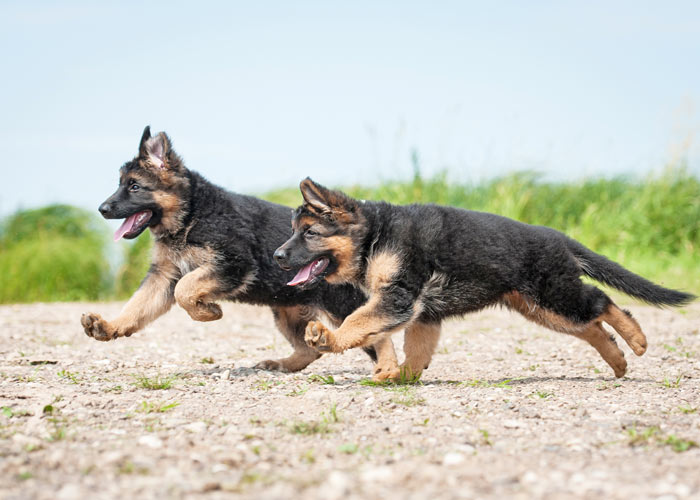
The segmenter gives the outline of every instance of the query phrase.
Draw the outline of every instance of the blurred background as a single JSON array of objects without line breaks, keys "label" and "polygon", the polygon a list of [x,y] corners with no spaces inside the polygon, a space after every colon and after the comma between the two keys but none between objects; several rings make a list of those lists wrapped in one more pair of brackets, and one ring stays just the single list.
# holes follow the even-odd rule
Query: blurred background
[{"label": "blurred background", "polygon": [[0,53],[3,64],[0,98],[0,148],[4,189],[0,193],[0,302],[126,298],[146,273],[150,241],[147,233],[133,243],[112,243],[109,236],[119,223],[100,220],[96,208],[117,186],[118,168],[135,155],[143,126],[166,131],[188,166],[223,187],[291,205],[298,203],[297,184],[304,175],[367,199],[386,199],[395,203],[433,202],[495,212],[527,222],[554,226],[633,270],[667,285],[700,292],[700,114],[700,5],[696,2],[430,2],[197,2],[4,2],[0,3]]}]

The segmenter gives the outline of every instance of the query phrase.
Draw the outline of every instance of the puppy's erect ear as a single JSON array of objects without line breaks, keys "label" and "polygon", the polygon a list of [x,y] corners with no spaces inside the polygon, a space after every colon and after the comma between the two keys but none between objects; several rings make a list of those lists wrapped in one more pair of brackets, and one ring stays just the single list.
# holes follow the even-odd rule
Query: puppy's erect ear
[{"label": "puppy's erect ear", "polygon": [[320,214],[327,215],[339,219],[346,215],[350,215],[355,213],[357,206],[357,202],[343,193],[339,191],[330,190],[321,185],[317,184],[308,177],[300,183],[300,189],[306,206]]},{"label": "puppy's erect ear", "polygon": [[318,212],[323,213],[331,213],[331,207],[327,199],[330,192],[324,187],[315,183],[308,177],[300,182],[300,190],[306,204]]},{"label": "puppy's erect ear", "polygon": [[145,151],[144,147],[147,140],[151,138],[151,136],[150,125],[147,125],[144,129],[140,142],[139,149],[139,154],[143,154]]},{"label": "puppy's erect ear", "polygon": [[139,153],[140,157],[149,161],[152,165],[158,169],[166,169],[170,166],[168,161],[172,146],[168,136],[163,132],[158,133],[155,137],[151,137],[150,132],[150,127],[145,128],[142,138]]}]

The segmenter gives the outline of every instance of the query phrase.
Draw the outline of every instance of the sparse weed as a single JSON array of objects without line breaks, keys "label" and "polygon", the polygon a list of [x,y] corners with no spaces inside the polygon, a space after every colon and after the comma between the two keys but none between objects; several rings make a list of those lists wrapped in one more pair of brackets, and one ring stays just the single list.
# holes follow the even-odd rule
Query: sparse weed
[{"label": "sparse weed", "polygon": [[662,386],[666,388],[679,388],[682,380],[683,376],[684,375],[680,374],[674,379],[670,379],[666,376],[664,379],[661,383]]},{"label": "sparse weed", "polygon": [[355,454],[359,450],[359,446],[355,443],[344,443],[338,447],[338,451],[342,453],[349,454]]},{"label": "sparse weed", "polygon": [[59,418],[52,418],[48,420],[53,424],[53,428],[50,432],[47,441],[51,442],[55,442],[63,440],[67,437],[67,429],[66,424],[64,420]]},{"label": "sparse weed", "polygon": [[403,386],[398,386],[388,389],[397,394],[391,400],[394,404],[410,407],[425,404],[425,399],[419,396],[414,388],[408,385]]},{"label": "sparse weed", "polygon": [[257,381],[254,386],[255,389],[263,391],[268,391],[274,387],[282,384],[282,382],[278,380],[271,380],[263,379]]},{"label": "sparse weed", "polygon": [[25,481],[34,477],[32,473],[28,471],[24,471],[18,474],[17,475],[17,479],[21,481]]},{"label": "sparse weed", "polygon": [[655,426],[648,427],[640,430],[635,425],[627,429],[626,431],[628,438],[628,443],[632,446],[637,446],[644,445],[649,443],[651,439],[659,433],[659,428]]},{"label": "sparse weed", "polygon": [[663,444],[670,446],[675,452],[679,453],[684,452],[694,447],[698,447],[698,444],[694,441],[681,438],[677,437],[674,435],[668,435]]},{"label": "sparse weed", "polygon": [[550,392],[542,391],[536,391],[534,394],[541,399],[546,399],[554,396],[554,394]]},{"label": "sparse weed", "polygon": [[57,375],[62,378],[70,381],[70,382],[74,384],[78,384],[79,382],[79,378],[77,374],[66,370],[62,370],[57,373]]},{"label": "sparse weed", "polygon": [[316,382],[321,384],[330,385],[334,385],[335,383],[334,377],[331,375],[325,376],[317,374],[313,374],[309,376],[308,380],[311,382]]},{"label": "sparse weed", "polygon": [[512,381],[512,379],[506,379],[501,381],[495,382],[484,381],[477,379],[473,380],[464,382],[461,384],[471,387],[494,388],[513,388],[510,384]]},{"label": "sparse weed", "polygon": [[213,364],[214,362],[214,361],[213,357],[203,357],[205,358],[201,358],[200,363],[205,364]]},{"label": "sparse weed", "polygon": [[308,449],[302,453],[300,457],[301,461],[310,464],[312,464],[316,462],[314,451],[313,449]]},{"label": "sparse weed", "polygon": [[327,434],[332,432],[331,424],[339,423],[340,419],[337,412],[337,406],[334,402],[327,412],[322,412],[320,421],[299,421],[291,423],[290,431],[295,434],[309,435],[320,434]]},{"label": "sparse weed", "polygon": [[694,447],[698,447],[698,444],[694,441],[678,437],[674,434],[670,434],[666,436],[661,435],[659,427],[653,426],[638,430],[635,425],[630,428],[626,429],[627,438],[629,446],[641,446],[654,444],[670,446],[675,452],[679,453],[684,452]]},{"label": "sparse weed", "polygon": [[8,418],[30,416],[34,414],[31,411],[22,409],[16,409],[5,405],[2,409],[2,414]]},{"label": "sparse weed", "polygon": [[169,376],[163,376],[158,374],[154,377],[148,377],[144,375],[134,375],[135,381],[135,385],[144,389],[153,390],[166,390],[171,388],[176,376],[173,375]]},{"label": "sparse weed", "polygon": [[479,429],[479,434],[480,432],[482,442],[486,445],[491,446],[493,445],[493,442],[488,431],[484,429]]},{"label": "sparse weed", "polygon": [[375,381],[371,379],[367,378],[359,380],[359,385],[363,386],[374,387],[384,387],[391,386],[392,382],[387,380],[381,381]]},{"label": "sparse weed", "polygon": [[287,396],[294,397],[302,396],[304,394],[309,390],[309,385],[305,385],[293,390],[286,394]]},{"label": "sparse weed", "polygon": [[136,466],[134,463],[129,460],[127,460],[120,464],[118,469],[118,473],[124,475],[129,475],[133,474],[146,475],[150,473],[148,468]]},{"label": "sparse weed", "polygon": [[164,413],[169,411],[177,407],[180,403],[176,401],[167,404],[162,402],[155,402],[143,401],[136,409],[137,412],[146,414],[155,413]]}]

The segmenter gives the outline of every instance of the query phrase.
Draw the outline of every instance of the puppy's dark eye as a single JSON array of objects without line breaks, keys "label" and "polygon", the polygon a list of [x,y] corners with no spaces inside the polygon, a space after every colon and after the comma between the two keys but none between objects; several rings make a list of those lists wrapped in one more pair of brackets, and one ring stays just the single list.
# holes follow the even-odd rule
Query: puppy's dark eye
[{"label": "puppy's dark eye", "polygon": [[319,233],[310,229],[307,229],[305,232],[305,236],[310,237],[320,236],[319,235]]},{"label": "puppy's dark eye", "polygon": [[130,191],[135,192],[139,190],[140,188],[140,186],[138,184],[134,183],[129,188]]}]

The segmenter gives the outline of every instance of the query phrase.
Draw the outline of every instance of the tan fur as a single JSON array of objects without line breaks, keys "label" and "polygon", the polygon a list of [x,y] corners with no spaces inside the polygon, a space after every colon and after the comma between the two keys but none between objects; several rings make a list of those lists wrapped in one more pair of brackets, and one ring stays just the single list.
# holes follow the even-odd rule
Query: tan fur
[{"label": "tan fur", "polygon": [[336,272],[331,275],[326,277],[326,281],[333,284],[345,283],[354,279],[358,272],[360,265],[359,257],[357,254],[355,246],[351,237],[338,235],[324,238],[324,244],[333,254],[338,264]]},{"label": "tan fur", "polygon": [[297,334],[297,331],[303,329],[309,320],[316,317],[317,313],[316,309],[306,306],[298,306],[294,307],[281,307],[273,308],[273,312],[275,319],[275,323],[278,328],[292,345],[295,351],[288,357],[275,360],[266,360],[257,364],[256,368],[289,372],[295,372],[303,369],[322,355],[319,352],[311,348],[303,341],[303,337]]},{"label": "tan fur", "polygon": [[404,350],[406,358],[401,367],[401,372],[404,377],[408,379],[414,379],[419,377],[423,370],[428,368],[440,336],[441,328],[439,323],[428,324],[416,322],[410,325],[406,330],[404,338]]},{"label": "tan fur", "polygon": [[390,380],[397,379],[400,374],[400,370],[398,364],[394,347],[390,337],[381,339],[374,344],[377,355],[377,361],[374,368],[373,375],[373,380],[378,382],[386,380]]},{"label": "tan fur", "polygon": [[600,322],[595,321],[590,324],[586,330],[574,335],[590,343],[598,352],[601,356],[609,365],[613,369],[615,376],[619,378],[624,376],[626,372],[627,364],[623,353],[611,338],[608,332],[605,331]]},{"label": "tan fur", "polygon": [[339,353],[351,348],[367,346],[377,343],[385,336],[404,327],[406,325],[394,326],[392,318],[385,317],[379,310],[384,286],[388,284],[400,267],[400,258],[396,253],[382,252],[372,257],[368,263],[366,285],[369,292],[369,300],[347,317],[336,331],[332,332],[321,323],[317,321],[308,323],[306,334],[306,342],[320,350]]},{"label": "tan fur", "polygon": [[[503,295],[502,300],[503,304],[525,316],[529,320],[556,331],[571,334],[590,343],[611,367],[617,377],[622,377],[626,371],[627,363],[622,352],[608,333],[603,328],[601,322],[610,319],[618,324],[623,324],[620,314],[630,321],[624,323],[627,332],[631,332],[629,328],[632,322],[637,324],[614,305],[610,305],[607,312],[589,323],[579,324],[574,323],[562,316],[538,306],[516,291]],[[646,340],[639,329],[639,333],[644,339],[646,347]]]},{"label": "tan fur", "polygon": [[639,325],[635,319],[626,314],[614,304],[611,304],[603,315],[598,319],[604,321],[614,328],[622,337],[637,356],[641,356],[645,353],[647,346],[647,340]]},{"label": "tan fur", "polygon": [[[129,336],[157,318],[169,310],[176,301],[172,291],[172,285],[183,275],[187,276],[190,271],[211,261],[213,253],[210,249],[198,247],[188,247],[182,251],[175,250],[168,246],[160,243],[156,243],[153,252],[153,265],[140,287],[129,300],[117,318],[109,322],[105,320],[98,314],[86,314],[80,319],[83,326],[95,339],[105,341],[124,336]],[[190,278],[181,289],[181,301],[186,302],[185,288],[190,287]],[[196,293],[196,290],[188,293]]]},{"label": "tan fur", "polygon": [[187,311],[191,318],[197,321],[213,321],[222,318],[222,311],[220,306],[214,302],[218,298],[220,298],[221,290],[218,279],[213,274],[210,266],[206,265],[188,273],[180,279],[175,287],[174,293],[175,299],[180,306]]},{"label": "tan fur", "polygon": [[172,234],[178,232],[182,227],[182,215],[180,211],[181,205],[180,197],[175,194],[164,191],[154,191],[152,195],[155,201],[162,208],[162,217],[159,225],[167,232]]},{"label": "tan fur", "polygon": [[117,318],[110,322],[105,321],[100,315],[91,313],[82,315],[81,322],[86,331],[95,339],[105,341],[124,336],[129,336],[166,312],[172,307],[174,300],[171,291],[172,277],[175,271],[171,266],[161,265],[155,272],[149,272],[143,283],[126,304]]},{"label": "tan fur", "polygon": [[382,287],[389,283],[399,270],[401,261],[398,254],[391,252],[381,252],[372,256],[369,260],[367,266],[367,272],[365,281],[368,288],[375,293],[381,290]]},{"label": "tan fur", "polygon": [[307,226],[312,226],[318,222],[317,218],[309,216],[301,216],[303,217],[293,219],[292,224],[293,230]]},{"label": "tan fur", "polygon": [[587,328],[587,324],[577,324],[573,323],[566,318],[541,307],[535,304],[527,298],[517,292],[513,291],[503,296],[502,301],[506,306],[518,312],[530,320],[543,326],[559,332],[573,334],[581,332]]}]

